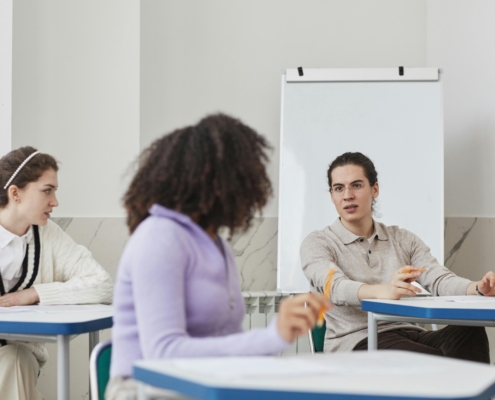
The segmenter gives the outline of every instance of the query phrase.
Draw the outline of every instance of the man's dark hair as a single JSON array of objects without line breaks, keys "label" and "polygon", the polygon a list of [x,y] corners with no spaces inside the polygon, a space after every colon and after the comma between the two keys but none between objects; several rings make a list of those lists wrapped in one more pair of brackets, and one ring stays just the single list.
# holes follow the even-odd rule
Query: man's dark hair
[{"label": "man's dark hair", "polygon": [[327,176],[329,188],[330,190],[332,187],[332,180],[331,173],[335,168],[347,165],[355,165],[360,166],[363,168],[365,175],[369,182],[370,186],[373,186],[378,180],[378,175],[373,163],[368,157],[359,152],[346,152],[336,158],[330,165],[327,172]]},{"label": "man's dark hair", "polygon": [[[327,176],[329,188],[330,192],[332,188],[332,180],[331,173],[335,168],[347,165],[354,165],[362,167],[365,175],[369,182],[370,186],[373,186],[378,180],[378,174],[376,170],[372,161],[368,157],[363,154],[359,152],[346,152],[336,158],[330,165],[327,172]],[[376,209],[376,199],[373,199],[372,204],[372,213],[377,217],[381,217],[381,215]]]}]

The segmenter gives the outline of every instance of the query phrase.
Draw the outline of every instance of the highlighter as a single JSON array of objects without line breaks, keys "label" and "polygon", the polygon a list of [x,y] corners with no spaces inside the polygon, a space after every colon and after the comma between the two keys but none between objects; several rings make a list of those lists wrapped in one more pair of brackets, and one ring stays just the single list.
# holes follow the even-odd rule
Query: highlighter
[{"label": "highlighter", "polygon": [[406,273],[419,272],[425,272],[426,270],[426,268],[420,268],[416,270],[408,269],[403,270],[402,273]]},{"label": "highlighter", "polygon": [[[324,295],[323,293],[325,299],[329,299],[334,272],[333,268],[331,268],[328,273],[327,277],[325,281],[324,291]],[[321,327],[323,325],[324,321],[324,316],[326,311],[326,307],[322,307],[319,312],[317,322],[317,327]]]}]

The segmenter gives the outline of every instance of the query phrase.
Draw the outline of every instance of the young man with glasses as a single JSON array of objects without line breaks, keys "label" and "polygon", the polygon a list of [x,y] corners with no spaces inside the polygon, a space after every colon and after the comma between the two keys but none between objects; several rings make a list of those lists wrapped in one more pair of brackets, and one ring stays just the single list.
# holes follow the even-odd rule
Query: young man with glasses
[{"label": "young man with glasses", "polygon": [[[311,285],[313,291],[322,293],[326,277],[330,268],[335,269],[331,292],[331,299],[335,306],[325,315],[327,330],[325,341],[325,352],[359,350],[367,350],[367,313],[361,310],[360,303],[362,299],[399,299],[405,295],[413,296],[422,291],[411,283],[417,281],[434,295],[474,295],[495,296],[495,274],[489,271],[479,282],[472,282],[455,274],[438,263],[422,240],[412,233],[396,226],[387,226],[373,219],[373,207],[379,192],[377,173],[371,159],[360,153],[344,153],[333,161],[327,172],[330,195],[340,217],[332,224],[322,230],[312,232],[305,239],[301,247],[302,268]],[[485,329],[481,327],[449,326],[437,331],[427,331],[412,323],[393,322],[380,324],[378,330],[378,349],[397,349],[489,363],[489,346]]]}]

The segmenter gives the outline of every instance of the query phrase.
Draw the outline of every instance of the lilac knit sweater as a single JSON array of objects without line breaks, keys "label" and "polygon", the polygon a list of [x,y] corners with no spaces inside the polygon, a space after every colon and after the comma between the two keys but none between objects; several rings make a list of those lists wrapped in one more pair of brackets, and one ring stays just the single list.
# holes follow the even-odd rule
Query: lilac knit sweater
[{"label": "lilac knit sweater", "polygon": [[287,348],[289,344],[278,333],[275,320],[265,329],[254,329],[243,333],[241,326],[245,311],[234,260],[227,243],[222,241],[225,252],[225,259],[219,248],[207,234],[187,216],[155,204],[150,210],[150,216],[140,224],[131,237],[121,259],[115,287],[114,302],[115,312],[112,339],[113,343],[111,369],[111,376],[132,376],[132,364],[137,360],[179,357],[232,356],[274,354]]}]

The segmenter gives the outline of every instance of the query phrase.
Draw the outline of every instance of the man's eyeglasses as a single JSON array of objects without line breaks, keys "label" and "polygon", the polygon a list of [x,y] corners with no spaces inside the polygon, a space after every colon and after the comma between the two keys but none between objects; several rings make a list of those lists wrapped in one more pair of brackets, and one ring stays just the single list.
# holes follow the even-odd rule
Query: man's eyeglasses
[{"label": "man's eyeglasses", "polygon": [[361,190],[365,187],[365,184],[361,182],[352,183],[350,186],[336,185],[331,188],[330,187],[330,192],[337,195],[341,195],[344,194],[345,190],[347,189],[354,192],[357,192]]}]

